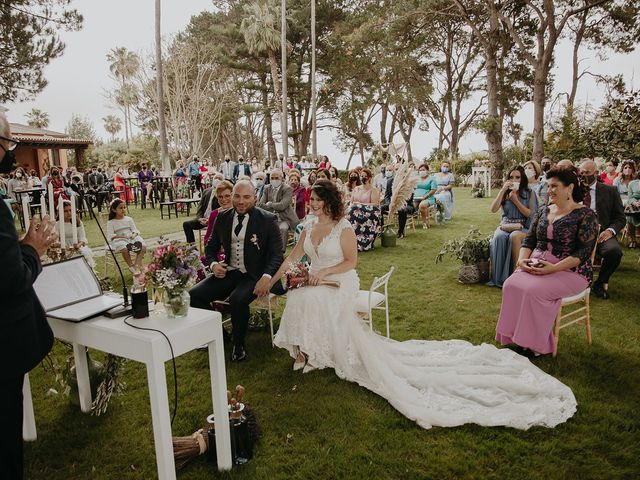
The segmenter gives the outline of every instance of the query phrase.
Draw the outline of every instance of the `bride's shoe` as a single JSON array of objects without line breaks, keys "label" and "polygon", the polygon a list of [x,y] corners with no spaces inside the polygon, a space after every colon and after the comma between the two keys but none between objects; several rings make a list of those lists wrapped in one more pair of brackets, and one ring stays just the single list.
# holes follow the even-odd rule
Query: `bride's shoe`
[{"label": "bride's shoe", "polygon": [[307,361],[303,369],[302,373],[305,374],[317,369],[317,368],[309,363],[308,362],[308,358]]},{"label": "bride's shoe", "polygon": [[301,352],[298,356],[298,357],[302,356],[304,360],[300,361],[299,361],[297,357],[293,365],[293,370],[296,371],[303,369],[304,369],[307,364],[308,359],[307,355]]}]

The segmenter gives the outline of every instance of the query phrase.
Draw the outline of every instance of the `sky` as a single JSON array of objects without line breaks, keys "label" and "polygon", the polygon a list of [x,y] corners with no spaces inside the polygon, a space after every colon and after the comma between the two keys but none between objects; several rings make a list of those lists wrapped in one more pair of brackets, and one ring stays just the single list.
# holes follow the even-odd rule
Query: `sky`
[{"label": "sky", "polygon": [[[63,131],[73,114],[90,118],[99,136],[106,139],[110,136],[104,131],[102,118],[110,114],[119,115],[118,111],[110,107],[105,97],[105,91],[113,87],[106,58],[107,53],[114,47],[123,47],[142,54],[152,52],[154,47],[154,0],[111,0],[107,2],[91,0],[75,0],[72,4],[85,17],[81,32],[60,32],[66,47],[64,54],[50,63],[45,69],[45,76],[49,84],[33,101],[5,104],[9,121],[27,124],[25,114],[35,107],[50,114],[50,130]],[[581,65],[595,74],[607,75],[622,74],[629,87],[640,88],[640,81],[634,74],[640,75],[640,52],[624,55],[610,54],[604,62],[592,52],[583,49]],[[211,8],[211,0],[163,0],[162,5],[162,36],[175,34],[187,26],[192,16]],[[553,74],[555,79],[555,94],[569,90],[571,80],[571,46],[565,43],[558,46]],[[318,135],[318,152],[328,156],[337,167],[345,167],[349,153],[340,151],[333,143],[333,134],[328,130],[319,130]],[[604,98],[604,90],[586,75],[580,84],[576,105],[584,105],[587,101],[594,106],[600,105]],[[435,132],[423,132],[415,130],[411,143],[414,157],[423,158],[438,144]],[[486,149],[486,143],[481,133],[473,132],[462,139],[460,153],[465,154]],[[531,132],[533,124],[533,107],[528,103],[519,113],[515,120],[524,126],[525,132]],[[373,129],[374,139],[379,134]],[[379,123],[374,120],[372,127]]]}]

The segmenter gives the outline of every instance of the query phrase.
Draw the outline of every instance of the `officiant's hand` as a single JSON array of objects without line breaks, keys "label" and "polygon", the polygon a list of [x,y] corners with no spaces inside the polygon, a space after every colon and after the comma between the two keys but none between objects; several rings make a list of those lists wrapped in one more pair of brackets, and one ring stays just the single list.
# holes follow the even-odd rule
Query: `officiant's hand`
[{"label": "officiant's hand", "polygon": [[266,276],[262,276],[255,286],[253,293],[258,296],[264,296],[268,294],[270,290],[271,284],[271,279]]},{"label": "officiant's hand", "polygon": [[45,254],[48,247],[58,239],[54,224],[50,221],[50,217],[46,214],[38,226],[36,226],[36,222],[31,222],[30,226],[21,243],[24,245],[28,245],[35,249],[38,255],[41,256]]}]

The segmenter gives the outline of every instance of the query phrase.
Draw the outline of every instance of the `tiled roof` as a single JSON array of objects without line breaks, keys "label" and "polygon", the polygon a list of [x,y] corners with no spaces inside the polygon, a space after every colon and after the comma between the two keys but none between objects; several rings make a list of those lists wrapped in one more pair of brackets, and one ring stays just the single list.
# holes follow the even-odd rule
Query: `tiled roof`
[{"label": "tiled roof", "polygon": [[86,145],[94,143],[90,140],[84,139],[76,139],[69,136],[67,134],[44,129],[37,128],[17,123],[11,123],[10,126],[12,137],[21,142],[29,143],[48,144],[79,145]]}]

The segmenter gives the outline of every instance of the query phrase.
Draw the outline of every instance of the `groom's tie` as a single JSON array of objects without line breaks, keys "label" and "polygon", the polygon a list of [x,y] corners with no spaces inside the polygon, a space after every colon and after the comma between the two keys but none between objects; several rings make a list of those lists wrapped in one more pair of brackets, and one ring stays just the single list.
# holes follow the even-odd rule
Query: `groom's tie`
[{"label": "groom's tie", "polygon": [[234,233],[236,237],[238,236],[243,227],[243,222],[245,215],[243,214],[238,214],[237,218],[238,220],[238,222],[235,228],[234,229]]}]

